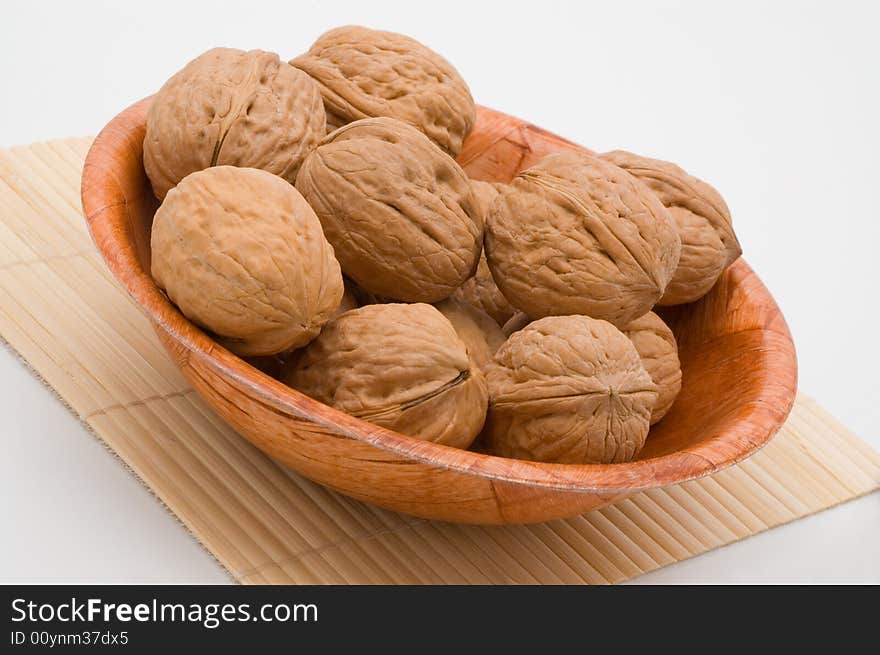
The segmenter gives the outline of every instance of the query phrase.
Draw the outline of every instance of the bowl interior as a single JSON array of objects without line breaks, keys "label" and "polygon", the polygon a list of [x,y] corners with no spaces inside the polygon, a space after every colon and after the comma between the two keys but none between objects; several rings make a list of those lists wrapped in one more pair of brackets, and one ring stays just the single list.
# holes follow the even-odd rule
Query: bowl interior
[{"label": "bowl interior", "polygon": [[[730,267],[708,295],[694,304],[659,310],[678,338],[683,374],[682,392],[667,416],[653,428],[636,462],[611,465],[564,465],[521,462],[440,446],[378,428],[326,407],[282,385],[255,367],[262,362],[245,363],[218,345],[186,319],[157,288],[150,277],[150,228],[157,204],[142,166],[142,146],[148,98],[120,114],[99,136],[87,159],[83,175],[83,204],[94,239],[113,272],[156,325],[197,356],[210,359],[220,373],[250,386],[264,399],[283,411],[337,428],[340,433],[415,460],[484,476],[570,490],[612,490],[646,488],[691,479],[739,461],[759,448],[778,430],[793,404],[796,386],[796,359],[788,328],[771,295],[742,259]],[[550,151],[578,146],[512,117],[480,107],[476,127],[458,158],[469,174],[476,179],[505,181]]]}]

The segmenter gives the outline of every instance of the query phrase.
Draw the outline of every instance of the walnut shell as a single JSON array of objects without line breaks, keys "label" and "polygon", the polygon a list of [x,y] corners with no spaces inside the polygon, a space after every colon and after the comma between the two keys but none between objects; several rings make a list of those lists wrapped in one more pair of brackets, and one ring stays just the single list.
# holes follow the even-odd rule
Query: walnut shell
[{"label": "walnut shell", "polygon": [[[485,257],[485,252],[481,254],[475,274],[463,283],[461,287],[453,293],[452,297],[465,302],[489,314],[500,326],[505,324],[517,311],[504,296],[493,279]],[[471,182],[478,213],[485,224],[492,204],[506,185],[473,180]]]},{"label": "walnut shell", "polygon": [[485,373],[492,364],[494,354],[506,339],[497,323],[486,313],[468,304],[449,297],[434,306],[449,320],[459,337],[465,344],[471,357],[480,369]]},{"label": "walnut shell", "polygon": [[304,345],[314,338],[339,305],[343,292],[342,274],[329,243],[324,239],[318,219],[301,195],[283,179],[259,169],[218,166],[191,174],[170,191],[154,216],[151,238],[152,274],[157,284],[191,321],[216,334],[223,345],[240,355],[271,355]]},{"label": "walnut shell", "polygon": [[649,312],[628,325],[623,331],[633,343],[641,358],[644,367],[657,387],[658,397],[651,414],[651,426],[663,418],[672,406],[681,388],[682,374],[678,353],[676,340],[671,330],[659,316],[653,312]]},{"label": "walnut shell", "polygon": [[633,343],[610,323],[583,316],[560,316],[540,319],[512,335],[496,353],[496,365],[489,370],[490,405],[483,440],[490,451],[501,456],[538,461],[581,464],[626,462],[634,458],[641,449],[648,433],[651,410],[657,399],[656,387],[643,366]]},{"label": "walnut shell", "polygon": [[432,306],[424,304],[376,304],[349,311],[327,324],[317,338],[302,351],[282,377],[287,384],[320,401],[368,421],[411,436],[466,449],[481,429],[485,418],[488,394],[484,376],[468,355],[467,349],[447,319]]},{"label": "walnut shell", "polygon": [[680,239],[668,211],[649,189],[626,171],[602,159],[581,152],[567,151],[548,155],[536,165],[520,173],[494,203],[490,211],[485,240],[486,257],[493,277],[507,300],[533,318],[554,315],[583,314],[623,326],[650,310],[662,295],[679,261]]},{"label": "walnut shell", "polygon": [[216,48],[206,52],[189,63],[165,83],[153,100],[148,112],[144,145],[144,165],[156,196],[161,199],[186,175],[216,165],[229,165],[258,168],[278,175],[292,183],[305,156],[326,133],[326,120],[319,90],[309,75],[279,60],[277,54],[256,50],[246,52],[227,48]]},{"label": "walnut shell", "polygon": [[500,325],[504,325],[517,311],[504,296],[493,279],[485,254],[481,253],[475,274],[469,278],[452,294],[453,298],[464,302],[488,314]]},{"label": "walnut shell", "polygon": [[499,182],[490,182],[472,179],[470,182],[473,192],[476,210],[484,223],[485,223],[492,205],[499,195],[501,191],[505,189],[507,185]]},{"label": "walnut shell", "polygon": [[366,291],[380,296],[411,302],[435,302],[446,298],[474,272],[481,249],[482,223],[476,211],[469,181],[459,165],[415,128],[394,119],[376,118],[351,123],[330,134],[306,159],[297,178],[296,185],[314,209],[345,273]]},{"label": "walnut shell", "polygon": [[613,151],[600,156],[625,169],[645,183],[668,209],[676,224],[682,245],[679,263],[658,305],[675,305],[694,301],[707,294],[725,269],[741,255],[741,248],[733,229],[729,209],[720,194],[708,184],[690,175],[673,163],[647,158],[623,151]]},{"label": "walnut shell", "polygon": [[358,291],[356,285],[348,279],[343,276],[343,287],[344,289],[341,301],[335,311],[334,318],[346,312],[361,306],[358,296]]},{"label": "walnut shell", "polygon": [[518,311],[502,326],[502,331],[506,338],[509,338],[511,334],[520,330],[527,326],[531,322],[531,318],[524,312]]},{"label": "walnut shell", "polygon": [[292,65],[306,72],[319,84],[330,125],[335,128],[359,119],[384,116],[399,119],[419,129],[453,157],[460,152],[463,141],[475,124],[476,108],[467,85],[452,65],[436,53],[417,41],[403,35],[356,26],[346,26],[330,30],[319,37],[307,52],[291,61]]}]

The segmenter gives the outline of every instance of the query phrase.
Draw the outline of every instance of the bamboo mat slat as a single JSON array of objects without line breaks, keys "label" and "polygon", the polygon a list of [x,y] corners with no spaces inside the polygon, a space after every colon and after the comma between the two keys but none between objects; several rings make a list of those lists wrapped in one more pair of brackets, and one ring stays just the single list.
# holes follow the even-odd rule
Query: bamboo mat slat
[{"label": "bamboo mat slat", "polygon": [[80,210],[79,173],[91,139],[75,138],[0,150],[0,335],[240,583],[615,583],[699,554],[880,489],[880,454],[848,431],[811,399],[800,396],[780,435],[752,458],[710,477],[636,495],[582,516],[533,526],[473,527],[440,523],[394,514],[335,494],[279,466],[234,433],[203,404],[163,352],[148,323],[111,276],[91,242]]}]

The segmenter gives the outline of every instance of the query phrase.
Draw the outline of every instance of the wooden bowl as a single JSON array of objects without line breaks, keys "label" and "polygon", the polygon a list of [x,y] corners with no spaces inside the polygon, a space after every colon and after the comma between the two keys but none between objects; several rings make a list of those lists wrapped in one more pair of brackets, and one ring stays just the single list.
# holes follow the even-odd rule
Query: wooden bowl
[{"label": "wooden bowl", "polygon": [[[537,522],[580,514],[638,491],[686,481],[722,469],[752,454],[777,432],[792,406],[796,388],[796,356],[788,328],[772,296],[743,260],[736,262],[702,301],[663,312],[679,340],[683,374],[683,390],[669,414],[653,428],[638,461],[609,465],[571,465],[538,463],[495,457],[447,447],[395,433],[344,414],[283,385],[214,342],[210,337],[187,320],[156,286],[149,274],[151,221],[157,205],[141,162],[148,98],[124,111],[107,125],[90,148],[83,171],[82,202],[90,230],[111,271],[148,316],[167,351],[205,401],[240,434],[271,457],[307,477],[351,497],[401,512],[439,520],[481,524],[503,524]],[[476,128],[458,159],[473,178],[506,181],[550,151],[579,147],[520,120],[480,107]]]}]

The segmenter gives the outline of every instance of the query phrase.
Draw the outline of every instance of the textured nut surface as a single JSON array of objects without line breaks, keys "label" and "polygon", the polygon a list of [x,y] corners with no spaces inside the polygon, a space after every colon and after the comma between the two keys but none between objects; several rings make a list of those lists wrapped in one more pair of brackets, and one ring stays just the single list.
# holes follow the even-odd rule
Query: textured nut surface
[{"label": "textured nut surface", "polygon": [[467,349],[449,322],[434,307],[424,304],[376,304],[349,311],[327,324],[319,336],[296,357],[282,378],[287,384],[320,401],[368,421],[411,436],[461,448],[467,448],[483,426],[487,403],[487,389],[484,376],[468,356]]},{"label": "textured nut surface", "polygon": [[341,272],[329,243],[324,239],[318,219],[301,195],[283,179],[262,170],[221,166],[191,174],[169,192],[154,217],[151,237],[153,278],[189,319],[216,334],[222,344],[240,355],[268,355],[304,345],[313,338],[339,305],[343,292]]},{"label": "textured nut surface", "polygon": [[[493,279],[485,257],[485,252],[481,254],[475,274],[463,283],[461,287],[453,293],[453,297],[469,304],[489,314],[498,324],[503,326],[513,315],[517,311],[504,296]],[[472,185],[477,212],[485,224],[492,204],[504,187],[503,184],[472,180]]]},{"label": "textured nut surface", "polygon": [[344,289],[341,301],[335,311],[334,316],[335,317],[353,309],[358,308],[361,304],[358,298],[358,293],[356,285],[347,278],[343,277],[343,283]]},{"label": "textured nut surface", "polygon": [[334,128],[362,118],[385,116],[404,121],[422,131],[443,149],[454,156],[458,154],[475,121],[475,106],[467,85],[452,65],[436,53],[414,39],[399,34],[356,26],[345,26],[328,31],[317,40],[306,53],[292,60],[291,64],[307,73],[318,82],[323,96],[329,124]]},{"label": "textured nut surface", "polygon": [[358,306],[363,306],[373,304],[384,304],[397,302],[395,299],[381,296],[367,291],[358,285],[350,278],[344,276],[346,287],[351,293]]},{"label": "textured nut surface", "polygon": [[650,415],[657,398],[657,390],[631,341],[610,323],[581,316],[561,316],[541,319],[514,333],[496,353],[496,366],[489,370],[490,405],[484,434],[485,442],[491,452],[503,456],[529,460],[566,463],[612,463],[629,461],[641,450],[648,432]]},{"label": "textured nut surface", "polygon": [[470,182],[474,197],[475,210],[478,214],[483,222],[485,223],[492,205],[502,191],[507,185],[497,182],[490,182],[472,179]]},{"label": "textured nut surface", "polygon": [[679,167],[669,162],[642,157],[625,151],[612,151],[601,156],[633,174],[649,187],[669,210],[677,226],[682,244],[679,263],[659,305],[673,305],[695,301],[707,293],[724,270],[740,256],[741,248],[733,229],[729,209],[720,194],[710,185],[690,175]]},{"label": "textured nut surface", "polygon": [[469,278],[453,293],[452,297],[483,311],[489,315],[500,325],[504,325],[517,311],[504,296],[498,287],[493,278],[484,253],[481,253],[475,274]]},{"label": "textured nut surface", "polygon": [[318,87],[307,74],[279,60],[276,54],[256,50],[247,52],[228,48],[217,48],[208,51],[192,61],[165,83],[150,105],[144,144],[144,164],[155,194],[161,199],[186,175],[216,165],[229,165],[258,168],[278,175],[292,183],[304,157],[326,133],[325,115]]},{"label": "textured nut surface", "polygon": [[653,312],[649,312],[628,325],[623,331],[633,343],[640,356],[644,367],[657,387],[658,397],[651,414],[651,425],[655,424],[663,418],[672,406],[681,388],[682,374],[675,337],[670,329],[660,317]]},{"label": "textured nut surface", "polygon": [[530,317],[525,312],[517,311],[502,327],[502,331],[506,338],[509,338],[511,334],[520,330],[527,326],[531,321]]},{"label": "textured nut surface", "polygon": [[465,344],[471,357],[480,369],[485,373],[492,364],[494,355],[506,338],[497,323],[486,313],[464,302],[450,298],[436,304],[436,308],[449,320],[459,337]]},{"label": "textured nut surface", "polygon": [[345,273],[366,291],[381,296],[412,302],[435,302],[446,298],[474,272],[481,249],[482,223],[476,210],[469,181],[459,165],[415,128],[394,119],[378,118],[353,122],[331,134],[305,159],[295,184],[314,209]]},{"label": "textured nut surface", "polygon": [[583,314],[622,326],[649,311],[662,295],[679,261],[680,240],[670,215],[654,194],[629,173],[605,160],[584,153],[569,151],[550,155],[517,176],[491,207],[485,240],[486,255],[493,277],[507,300],[534,318],[552,315]]}]

